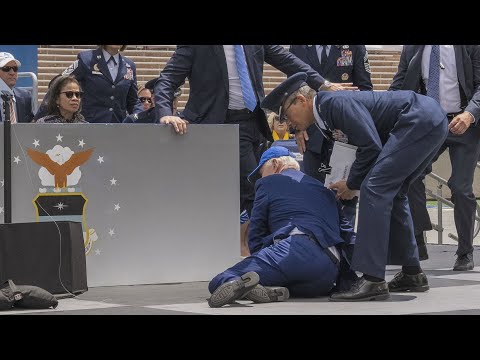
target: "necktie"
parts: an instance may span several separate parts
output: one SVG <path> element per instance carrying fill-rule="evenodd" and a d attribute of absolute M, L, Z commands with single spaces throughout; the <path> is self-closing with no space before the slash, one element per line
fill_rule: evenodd
<path fill-rule="evenodd" d="M 107 64 L 111 62 L 113 62 L 114 65 L 117 65 L 117 63 L 114 57 L 112 55 L 107 62 Z"/>
<path fill-rule="evenodd" d="M 236 65 L 241 85 L 244 101 L 246 108 L 252 111 L 256 108 L 257 102 L 256 97 L 253 90 L 252 83 L 250 79 L 248 71 L 244 52 L 241 45 L 234 45 Z"/>
<path fill-rule="evenodd" d="M 427 92 L 427 96 L 429 96 L 440 102 L 439 97 L 439 90 L 440 68 L 440 52 L 439 45 L 432 45 L 430 57 L 429 74 L 428 82 L 427 87 L 428 87 Z"/>
<path fill-rule="evenodd" d="M 321 71 L 323 71 L 325 66 L 327 62 L 327 45 L 320 45 L 322 46 L 321 59 L 320 58 L 321 62 L 320 67 Z"/>
<path fill-rule="evenodd" d="M 15 106 L 13 99 L 10 99 L 9 103 L 10 107 L 10 120 L 11 124 L 17 123 L 16 115 L 14 106 Z"/>

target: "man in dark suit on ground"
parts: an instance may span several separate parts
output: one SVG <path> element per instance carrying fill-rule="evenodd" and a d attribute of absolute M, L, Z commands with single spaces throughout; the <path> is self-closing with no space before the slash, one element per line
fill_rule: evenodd
<path fill-rule="evenodd" d="M 348 89 L 365 91 L 373 90 L 368 54 L 365 45 L 290 45 L 290 52 L 308 64 L 323 77 L 333 83 L 341 84 Z M 325 139 L 314 124 L 305 131 L 296 131 L 295 136 L 299 151 L 304 154 L 303 163 L 305 173 L 323 182 L 325 181 L 325 168 L 328 167 L 330 155 L 333 147 L 333 143 Z M 356 208 L 359 199 L 355 197 L 354 199 L 342 201 L 344 213 L 348 220 L 355 226 Z"/>
<path fill-rule="evenodd" d="M 298 72 L 307 72 L 308 82 L 313 88 L 335 89 L 339 87 L 326 82 L 310 67 L 279 45 L 189 45 L 187 46 L 178 46 L 176 51 L 168 62 L 155 86 L 156 117 L 166 123 L 179 119 L 172 115 L 172 105 L 175 90 L 188 78 L 190 86 L 189 99 L 183 112 L 183 116 L 191 124 L 238 124 L 240 140 L 240 211 L 245 209 L 250 213 L 254 197 L 253 185 L 247 181 L 247 175 L 253 171 L 257 164 L 255 153 L 263 137 L 273 140 L 264 112 L 258 105 L 264 99 L 263 76 L 263 65 L 267 62 L 288 75 Z"/>
<path fill-rule="evenodd" d="M 287 300 L 289 296 L 306 297 L 325 296 L 330 292 L 338 279 L 340 263 L 344 266 L 345 261 L 341 261 L 342 249 L 347 251 L 355 243 L 355 235 L 352 228 L 344 219 L 335 199 L 334 193 L 317 180 L 299 171 L 299 165 L 286 147 L 273 146 L 263 153 L 258 166 L 248 178 L 253 178 L 259 174 L 262 178 L 256 182 L 256 191 L 249 232 L 249 247 L 252 255 L 214 277 L 209 284 L 209 290 L 212 294 L 209 300 L 210 307 L 219 307 L 230 303 L 246 295 L 246 299 L 261 303 Z"/>
<path fill-rule="evenodd" d="M 454 217 L 458 235 L 457 258 L 453 270 L 464 271 L 473 269 L 473 236 L 476 206 L 476 201 L 473 191 L 473 182 L 476 163 L 480 153 L 480 129 L 478 125 L 480 114 L 480 45 L 404 45 L 397 71 L 389 90 L 411 90 L 435 98 L 447 114 L 449 122 L 449 136 L 432 162 L 436 161 L 448 146 L 452 168 L 452 173 L 448 183 L 452 193 L 452 201 L 455 205 L 454 210 Z M 408 196 L 412 214 L 417 242 L 422 260 L 428 258 L 423 232 L 432 228 L 426 205 L 424 178 L 432 169 L 430 165 L 424 174 L 415 181 L 409 189 Z"/>
<path fill-rule="evenodd" d="M 31 122 L 33 118 L 32 103 L 32 97 L 31 92 L 26 89 L 15 88 L 18 77 L 18 71 L 21 65 L 19 60 L 15 59 L 13 55 L 7 52 L 0 52 L 0 91 L 3 90 L 8 92 L 13 95 L 14 111 L 10 116 L 10 120 L 12 123 L 16 123 L 20 122 L 25 123 Z M 5 117 L 3 105 L 3 101 L 0 97 L 0 121 L 4 121 Z"/>

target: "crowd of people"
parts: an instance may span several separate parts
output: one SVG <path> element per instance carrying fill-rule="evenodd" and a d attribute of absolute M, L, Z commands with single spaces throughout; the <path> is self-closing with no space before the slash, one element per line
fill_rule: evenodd
<path fill-rule="evenodd" d="M 388 91 L 373 91 L 368 53 L 364 45 L 292 45 L 289 50 L 279 45 L 179 45 L 159 76 L 138 87 L 135 62 L 122 55 L 127 45 L 99 45 L 96 49 L 79 52 L 76 61 L 53 79 L 38 111 L 33 114 L 30 92 L 15 87 L 21 63 L 10 53 L 0 51 L 0 90 L 10 94 L 9 107 L 0 99 L 0 120 L 8 119 L 12 122 L 61 123 L 143 123 L 171 125 L 178 135 L 186 134 L 189 124 L 235 124 L 239 125 L 240 211 L 246 225 L 245 258 L 210 281 L 210 307 L 220 307 L 242 298 L 258 302 L 285 301 L 291 296 L 328 296 L 331 301 L 386 300 L 393 291 L 425 291 L 429 289 L 428 280 L 420 265 L 428 256 L 424 233 L 432 228 L 426 207 L 424 178 L 440 155 L 448 148 L 453 169 L 448 184 L 452 192 L 455 223 L 459 239 L 454 271 L 473 270 L 473 238 L 476 204 L 473 188 L 474 169 L 480 154 L 480 45 L 407 45 L 403 47 L 397 72 Z M 336 141 L 357 146 L 356 156 L 347 180 L 324 186 L 326 170 Z M 262 74 L 265 61 L 284 73 L 288 78 L 265 97 Z M 303 171 L 288 149 L 270 144 L 294 138 L 303 157 Z M 389 284 L 385 280 L 385 269 L 388 264 L 402 265 L 402 269 Z M 190 87 L 188 102 L 182 111 L 178 111 L 178 100 L 187 79 Z"/>

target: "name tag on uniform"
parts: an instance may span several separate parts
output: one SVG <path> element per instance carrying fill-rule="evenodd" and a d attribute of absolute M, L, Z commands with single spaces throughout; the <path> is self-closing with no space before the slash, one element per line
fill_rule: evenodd
<path fill-rule="evenodd" d="M 92 74 L 97 75 L 102 75 L 102 73 L 98 71 L 92 71 Z"/>

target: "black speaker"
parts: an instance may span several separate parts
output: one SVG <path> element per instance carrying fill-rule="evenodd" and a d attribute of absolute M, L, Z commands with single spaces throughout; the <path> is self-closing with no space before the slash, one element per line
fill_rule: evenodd
<path fill-rule="evenodd" d="M 86 262 L 82 227 L 81 223 L 68 221 L 24 223 L 0 224 L 0 282 L 11 278 L 17 285 L 32 285 L 40 287 L 54 294 L 65 294 L 72 293 L 76 295 L 87 291 Z"/>

